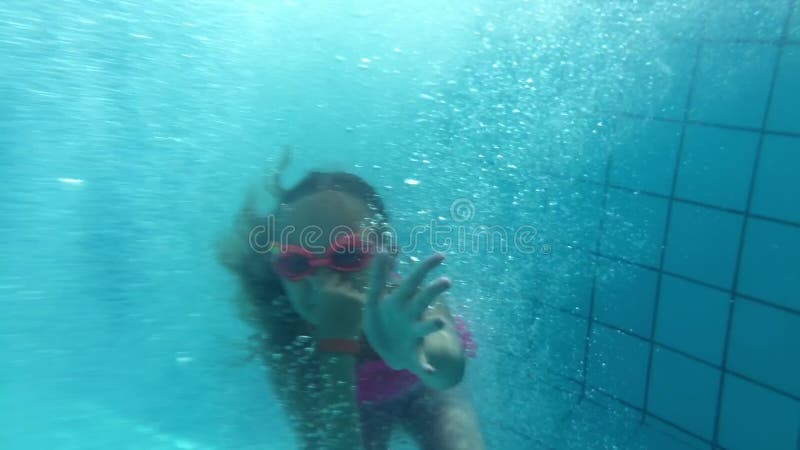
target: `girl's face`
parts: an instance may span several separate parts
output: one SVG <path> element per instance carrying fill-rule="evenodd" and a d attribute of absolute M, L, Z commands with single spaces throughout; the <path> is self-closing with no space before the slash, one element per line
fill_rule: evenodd
<path fill-rule="evenodd" d="M 306 196 L 289 205 L 281 207 L 276 219 L 277 229 L 275 239 L 281 243 L 301 247 L 310 251 L 314 257 L 321 258 L 334 240 L 344 233 L 351 232 L 358 236 L 371 236 L 374 241 L 376 233 L 362 233 L 372 227 L 375 212 L 370 210 L 365 202 L 349 194 L 327 190 Z M 314 311 L 324 290 L 333 287 L 350 291 L 353 295 L 366 296 L 369 266 L 357 270 L 344 272 L 323 266 L 317 268 L 311 273 L 297 280 L 291 280 L 281 276 L 282 284 L 293 307 L 305 320 L 313 323 Z"/>

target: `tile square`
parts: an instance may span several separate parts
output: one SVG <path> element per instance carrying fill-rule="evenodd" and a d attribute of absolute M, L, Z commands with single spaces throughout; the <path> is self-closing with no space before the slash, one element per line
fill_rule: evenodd
<path fill-rule="evenodd" d="M 533 447 L 529 445 L 521 448 L 554 448 L 566 450 L 583 450 L 587 448 L 587 443 L 591 443 L 588 447 L 605 449 L 626 448 L 625 444 L 635 432 L 637 427 L 637 420 L 641 417 L 640 413 L 633 409 L 612 401 L 606 402 L 597 402 L 593 400 L 585 399 L 578 404 L 567 419 L 560 425 L 559 436 L 546 447 Z"/>
<path fill-rule="evenodd" d="M 539 154 L 533 164 L 548 173 L 561 178 L 570 178 L 594 181 L 600 183 L 605 183 L 606 165 L 613 147 L 610 138 L 612 131 L 610 126 L 601 119 L 576 118 L 571 116 L 551 119 L 548 126 L 552 127 L 556 134 L 548 134 L 539 145 Z"/>
<path fill-rule="evenodd" d="M 553 245 L 550 255 L 537 255 L 533 264 L 527 271 L 513 275 L 509 274 L 508 282 L 512 283 L 516 282 L 518 289 L 530 294 L 535 299 L 548 305 L 565 309 L 588 318 L 589 303 L 594 280 L 594 257 L 585 251 L 564 245 Z"/>
<path fill-rule="evenodd" d="M 645 337 L 649 337 L 651 332 L 653 308 L 656 295 L 656 288 L 658 276 L 657 272 L 626 263 L 603 259 L 599 261 L 595 298 L 595 306 L 594 311 L 596 319 L 609 324 Z"/>
<path fill-rule="evenodd" d="M 701 0 L 685 0 L 678 2 L 667 0 L 640 0 L 636 2 L 627 2 L 619 4 L 624 11 L 629 13 L 630 21 L 639 21 L 652 29 L 657 30 L 664 41 L 670 41 L 678 38 L 686 40 L 695 40 L 700 38 L 703 25 L 703 17 L 708 3 Z M 618 20 L 617 16 L 612 18 Z"/>
<path fill-rule="evenodd" d="M 483 438 L 487 445 L 505 448 L 523 448 L 532 444 L 539 446 L 544 447 L 544 443 L 531 435 L 524 434 L 517 429 L 517 427 L 500 418 L 482 417 L 481 419 Z M 401 434 L 393 434 L 389 444 L 389 448 L 399 450 L 416 450 L 415 443 L 405 435 Z"/>
<path fill-rule="evenodd" d="M 726 374 L 720 422 L 719 441 L 725 448 L 732 450 L 768 449 L 783 450 L 796 450 L 800 439 L 800 402 L 761 387 L 733 375 Z"/>
<path fill-rule="evenodd" d="M 748 224 L 739 277 L 739 292 L 800 311 L 800 256 L 800 228 L 758 219 L 751 219 Z"/>
<path fill-rule="evenodd" d="M 656 415 L 680 426 L 707 440 L 712 440 L 719 383 L 719 370 L 710 367 L 663 348 L 656 348 L 653 358 L 649 390 L 650 410 Z"/>
<path fill-rule="evenodd" d="M 782 34 L 787 15 L 790 11 L 789 2 L 774 1 L 769 3 L 749 2 L 732 2 L 722 7 L 716 7 L 708 8 L 708 15 L 705 30 L 705 37 L 712 40 L 779 40 Z"/>
<path fill-rule="evenodd" d="M 778 309 L 739 298 L 735 306 L 728 355 L 727 365 L 729 369 L 794 395 L 800 398 L 800 315 L 788 313 Z"/>
<path fill-rule="evenodd" d="M 640 427 L 637 434 L 626 447 L 626 449 L 647 450 L 711 450 L 711 445 L 692 436 L 674 427 L 664 423 L 648 415 Z"/>
<path fill-rule="evenodd" d="M 681 125 L 675 123 L 637 119 L 618 119 L 615 128 L 615 145 L 609 177 L 610 184 L 631 189 L 670 195 L 674 176 L 676 154 L 680 144 Z"/>
<path fill-rule="evenodd" d="M 528 341 L 540 355 L 533 357 L 534 361 L 527 361 L 526 364 L 543 365 L 543 369 L 549 370 L 565 377 L 575 379 L 581 379 L 583 371 L 583 359 L 588 325 L 586 319 L 578 317 L 552 309 L 548 309 L 541 312 L 534 320 L 530 328 Z"/>
<path fill-rule="evenodd" d="M 662 282 L 656 330 L 656 341 L 687 353 L 717 365 L 721 364 L 728 318 L 730 299 L 730 294 L 667 275 L 665 275 Z"/>
<path fill-rule="evenodd" d="M 540 195 L 544 202 L 544 207 L 535 224 L 540 236 L 551 242 L 558 242 L 577 246 L 588 249 L 594 249 L 600 229 L 599 225 L 602 214 L 603 196 L 604 187 L 594 184 L 560 180 L 554 180 L 534 188 L 540 190 Z"/>
<path fill-rule="evenodd" d="M 754 214 L 800 223 L 800 179 L 797 175 L 797 169 L 800 165 L 800 137 L 766 136 L 764 142 L 756 178 L 751 209 Z"/>
<path fill-rule="evenodd" d="M 602 253 L 606 255 L 620 257 L 633 262 L 655 267 L 659 265 L 663 237 L 665 226 L 668 203 L 666 199 L 631 193 L 623 190 L 611 188 L 608 193 L 607 212 L 605 217 L 604 230 L 600 247 Z"/>
<path fill-rule="evenodd" d="M 559 418 L 563 418 L 569 414 L 569 407 L 579 402 L 582 390 L 582 383 L 576 380 L 568 379 L 560 375 L 550 372 L 548 373 L 537 373 L 535 378 L 543 387 L 539 390 L 550 392 L 552 395 L 562 399 L 557 402 L 558 406 L 558 414 Z M 566 398 L 568 406 L 564 405 Z"/>
<path fill-rule="evenodd" d="M 779 67 L 771 104 L 767 128 L 773 130 L 800 133 L 800 111 L 796 108 L 800 101 L 800 65 L 800 46 L 794 45 L 788 45 L 783 48 L 783 53 Z"/>
<path fill-rule="evenodd" d="M 790 26 L 788 34 L 788 40 L 795 42 L 800 42 L 800 4 L 796 4 L 792 20 Z"/>
<path fill-rule="evenodd" d="M 747 199 L 757 149 L 759 142 L 759 135 L 753 132 L 698 126 L 687 127 L 682 158 L 677 179 L 676 196 L 682 198 L 721 207 L 745 211 L 747 204 Z"/>
<path fill-rule="evenodd" d="M 620 100 L 609 106 L 615 110 L 631 114 L 682 120 L 686 109 L 693 68 L 697 54 L 697 44 L 693 41 L 669 41 L 659 40 L 651 43 L 642 42 L 642 48 L 627 55 L 621 63 L 620 71 L 623 78 L 619 80 L 621 95 Z"/>
<path fill-rule="evenodd" d="M 764 117 L 767 96 L 771 81 L 771 72 L 777 52 L 777 46 L 762 44 L 729 44 L 709 43 L 704 46 L 695 83 L 690 119 L 718 124 L 760 128 Z"/>
<path fill-rule="evenodd" d="M 564 421 L 571 413 L 580 398 L 581 384 L 568 382 L 561 380 L 554 385 L 531 373 L 518 373 L 517 377 L 510 377 L 509 381 L 515 380 L 513 384 L 505 383 L 496 387 L 499 398 L 490 404 L 485 403 L 483 399 L 476 399 L 476 403 L 495 410 L 512 411 L 515 417 L 526 417 L 525 421 L 508 421 L 508 417 L 499 414 L 497 419 L 521 433 L 530 437 L 544 441 L 550 441 L 560 431 Z M 491 385 L 491 380 L 485 380 Z M 525 391 L 525 395 L 518 394 Z"/>
<path fill-rule="evenodd" d="M 647 363 L 649 352 L 649 345 L 643 340 L 606 327 L 599 324 L 594 325 L 590 345 L 590 353 L 587 364 L 587 384 L 593 388 L 602 390 L 606 393 L 641 408 L 643 403 L 647 371 Z"/>
<path fill-rule="evenodd" d="M 724 288 L 730 288 L 733 280 L 743 216 L 713 209 L 676 202 L 673 208 L 664 264 L 664 270 L 709 283 Z"/>

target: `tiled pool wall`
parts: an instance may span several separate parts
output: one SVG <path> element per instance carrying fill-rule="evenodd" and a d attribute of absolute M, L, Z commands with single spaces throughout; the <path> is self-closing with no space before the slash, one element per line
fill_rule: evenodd
<path fill-rule="evenodd" d="M 531 348 L 546 346 L 551 363 L 546 370 L 575 402 L 584 399 L 621 408 L 645 425 L 665 430 L 692 448 L 769 449 L 797 450 L 800 446 L 800 150 L 800 2 L 781 0 L 738 2 L 716 0 L 694 20 L 679 21 L 667 43 L 626 74 L 630 87 L 599 113 L 607 132 L 599 149 L 604 152 L 602 170 L 589 170 L 567 181 L 570 194 L 564 201 L 558 238 L 548 261 L 531 275 L 534 285 L 530 295 L 538 305 L 539 327 L 527 345 Z M 509 425 L 528 439 L 536 439 L 533 425 Z M 676 448 L 673 441 L 663 448 Z"/>

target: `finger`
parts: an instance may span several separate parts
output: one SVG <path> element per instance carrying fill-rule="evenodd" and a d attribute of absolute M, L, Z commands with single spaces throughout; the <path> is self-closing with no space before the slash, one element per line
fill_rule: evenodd
<path fill-rule="evenodd" d="M 371 263 L 369 284 L 367 296 L 367 307 L 371 309 L 375 310 L 382 295 L 389 275 L 389 271 L 390 257 L 386 254 L 381 252 L 376 254 Z"/>
<path fill-rule="evenodd" d="M 433 374 L 436 370 L 429 362 L 423 350 L 419 350 L 419 363 L 421 368 L 428 374 Z"/>
<path fill-rule="evenodd" d="M 439 295 L 446 291 L 452 286 L 452 282 L 447 277 L 442 277 L 425 287 L 411 302 L 409 306 L 408 312 L 413 319 L 419 319 L 427 308 L 428 308 Z"/>
<path fill-rule="evenodd" d="M 413 334 L 419 338 L 423 338 L 430 334 L 431 334 L 440 330 L 445 326 L 445 321 L 439 317 L 434 318 L 421 321 L 416 323 L 412 325 Z"/>
<path fill-rule="evenodd" d="M 407 299 L 414 295 L 427 274 L 444 260 L 444 255 L 440 253 L 436 253 L 425 260 L 403 281 L 396 291 L 399 298 L 403 299 Z"/>

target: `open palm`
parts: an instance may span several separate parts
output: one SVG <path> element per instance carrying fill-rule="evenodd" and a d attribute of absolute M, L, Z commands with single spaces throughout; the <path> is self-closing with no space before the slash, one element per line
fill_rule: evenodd
<path fill-rule="evenodd" d="M 417 267 L 397 288 L 384 295 L 384 291 L 391 268 L 391 257 L 379 252 L 374 259 L 371 269 L 369 286 L 363 319 L 363 331 L 372 347 L 390 367 L 396 370 L 405 369 L 418 374 L 424 372 L 431 373 L 436 370 L 428 362 L 423 350 L 424 337 L 441 329 L 445 324 L 441 318 L 425 319 L 422 315 L 435 298 L 452 286 L 448 278 L 441 278 L 420 289 L 426 275 L 444 260 L 443 254 L 434 254 Z"/>

